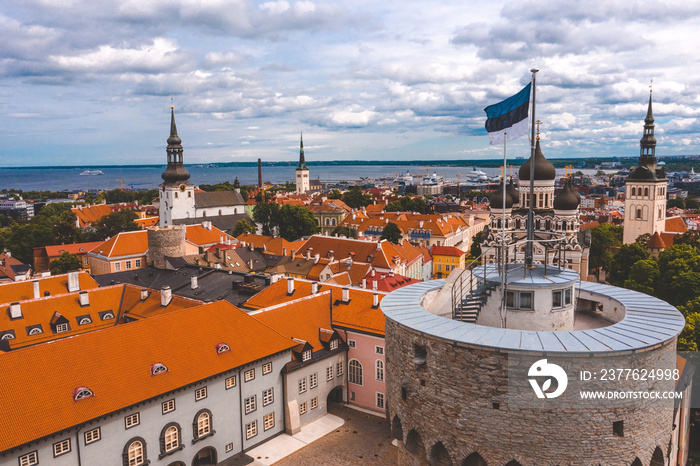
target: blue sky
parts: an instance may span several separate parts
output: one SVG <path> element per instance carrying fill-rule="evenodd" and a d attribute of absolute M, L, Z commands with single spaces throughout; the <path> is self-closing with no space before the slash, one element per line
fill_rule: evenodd
<path fill-rule="evenodd" d="M 538 68 L 537 117 L 542 121 L 542 140 L 546 157 L 607 156 L 637 156 L 652 77 L 658 155 L 700 154 L 700 52 L 693 39 L 700 20 L 700 4 L 693 2 L 600 1 L 594 5 L 579 1 L 531 0 L 513 2 L 413 1 L 376 2 L 203 0 L 25 0 L 0 3 L 0 166 L 164 163 L 171 96 L 187 163 L 296 159 L 300 131 L 304 132 L 307 160 L 354 159 L 477 159 L 502 157 L 502 147 L 489 147 L 483 108 L 516 93 L 528 82 L 531 68 Z M 529 156 L 526 138 L 509 144 L 509 157 Z"/>

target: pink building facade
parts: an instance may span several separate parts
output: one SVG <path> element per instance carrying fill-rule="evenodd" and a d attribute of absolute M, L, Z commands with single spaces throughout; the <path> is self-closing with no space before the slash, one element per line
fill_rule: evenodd
<path fill-rule="evenodd" d="M 385 340 L 383 335 L 370 334 L 348 329 L 337 329 L 348 345 L 347 366 L 347 388 L 346 399 L 349 404 L 379 412 L 384 413 L 386 408 L 385 375 Z"/>

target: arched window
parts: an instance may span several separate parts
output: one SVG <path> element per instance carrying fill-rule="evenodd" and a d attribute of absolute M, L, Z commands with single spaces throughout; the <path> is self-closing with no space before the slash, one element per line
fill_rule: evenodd
<path fill-rule="evenodd" d="M 174 453 L 184 448 L 184 444 L 181 440 L 181 429 L 180 425 L 174 422 L 172 422 L 165 425 L 160 434 L 160 454 L 158 458 L 161 459 L 166 456 Z"/>
<path fill-rule="evenodd" d="M 384 382 L 384 364 L 382 360 L 377 360 L 376 363 L 376 380 L 380 382 Z"/>
<path fill-rule="evenodd" d="M 210 418 L 209 414 L 205 412 L 199 415 L 197 419 L 197 425 L 198 427 L 197 436 L 200 437 L 209 433 L 210 431 Z"/>
<path fill-rule="evenodd" d="M 549 206 L 549 200 L 548 193 L 545 193 L 544 198 L 544 200 L 545 208 Z"/>
<path fill-rule="evenodd" d="M 349 370 L 348 371 L 348 382 L 353 383 L 358 385 L 362 385 L 363 383 L 362 366 L 360 362 L 356 359 L 352 359 L 348 365 Z"/>
<path fill-rule="evenodd" d="M 211 412 L 207 409 L 202 409 L 196 413 L 193 422 L 194 443 L 198 441 L 215 434 L 216 433 L 213 428 L 213 417 Z"/>
<path fill-rule="evenodd" d="M 191 198 L 192 196 L 192 195 L 191 191 L 188 191 L 188 198 Z"/>
<path fill-rule="evenodd" d="M 567 221 L 562 221 L 562 230 L 566 230 L 567 228 Z"/>
<path fill-rule="evenodd" d="M 176 426 L 169 426 L 165 432 L 164 439 L 164 448 L 165 452 L 169 452 L 177 448 L 179 444 L 179 439 L 178 430 Z"/>
<path fill-rule="evenodd" d="M 636 218 L 637 220 L 641 220 L 642 218 L 642 210 L 641 208 L 637 208 L 636 213 Z"/>
<path fill-rule="evenodd" d="M 331 226 L 336 226 L 337 224 L 337 220 L 334 218 L 332 218 L 331 221 Z"/>
<path fill-rule="evenodd" d="M 637 188 L 633 187 L 631 189 L 631 196 L 636 196 L 636 189 Z"/>
<path fill-rule="evenodd" d="M 75 402 L 84 399 L 94 396 L 94 393 L 89 388 L 85 387 L 79 387 L 74 390 L 73 397 Z"/>
<path fill-rule="evenodd" d="M 545 222 L 545 228 L 547 231 L 551 230 L 551 220 L 549 219 L 548 218 Z"/>
<path fill-rule="evenodd" d="M 146 443 L 144 439 L 140 437 L 136 437 L 131 439 L 127 442 L 123 451 L 123 466 L 140 466 L 148 464 Z"/>
<path fill-rule="evenodd" d="M 645 187 L 644 190 L 644 197 L 648 197 L 649 195 L 649 191 L 648 187 Z"/>
<path fill-rule="evenodd" d="M 160 363 L 155 363 L 151 365 L 151 373 L 152 375 L 156 375 L 162 373 L 168 372 L 168 369 L 164 364 Z"/>
<path fill-rule="evenodd" d="M 216 345 L 216 349 L 217 353 L 218 354 L 230 351 L 230 347 L 228 344 L 224 343 L 220 343 Z"/>

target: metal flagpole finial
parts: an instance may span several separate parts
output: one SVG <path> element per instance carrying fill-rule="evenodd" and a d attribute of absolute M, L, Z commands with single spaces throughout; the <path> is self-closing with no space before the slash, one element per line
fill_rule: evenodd
<path fill-rule="evenodd" d="M 535 123 L 537 125 L 537 129 L 536 131 L 537 135 L 536 139 L 539 140 L 540 138 L 540 126 L 542 123 L 542 121 L 540 120 L 536 120 Z"/>
<path fill-rule="evenodd" d="M 652 92 L 653 80 L 653 78 L 651 78 L 649 88 L 650 89 L 650 93 Z"/>

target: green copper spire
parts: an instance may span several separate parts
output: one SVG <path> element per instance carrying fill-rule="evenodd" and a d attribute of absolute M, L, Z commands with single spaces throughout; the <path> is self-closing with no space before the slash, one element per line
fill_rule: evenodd
<path fill-rule="evenodd" d="M 297 170 L 308 170 L 308 169 L 305 163 L 305 159 L 303 143 L 303 134 L 301 134 L 300 151 L 300 155 L 299 164 L 297 168 Z"/>

